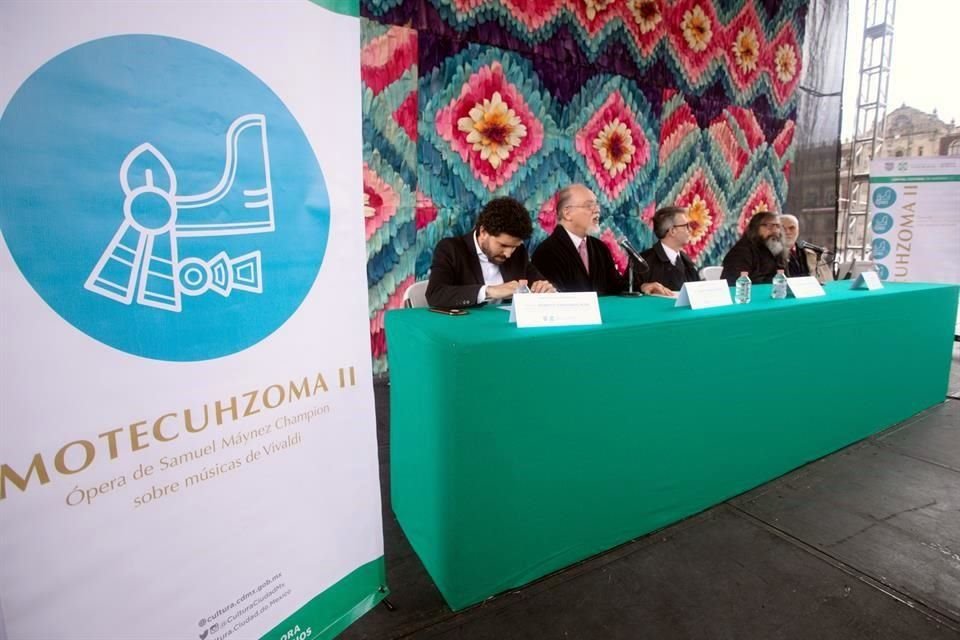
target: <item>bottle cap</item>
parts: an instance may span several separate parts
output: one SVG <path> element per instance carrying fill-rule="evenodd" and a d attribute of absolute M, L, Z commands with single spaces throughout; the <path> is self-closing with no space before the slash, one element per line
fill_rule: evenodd
<path fill-rule="evenodd" d="M 748 276 L 748 271 L 741 271 L 740 274 L 740 276 Z"/>
<path fill-rule="evenodd" d="M 777 272 L 777 274 L 784 274 L 784 269 L 778 269 Z"/>

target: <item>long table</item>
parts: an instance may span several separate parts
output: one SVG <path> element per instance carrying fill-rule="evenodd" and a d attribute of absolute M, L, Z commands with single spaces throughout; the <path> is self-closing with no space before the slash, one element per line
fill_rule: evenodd
<path fill-rule="evenodd" d="M 393 509 L 404 532 L 451 608 L 460 609 L 698 512 L 905 419 L 944 400 L 947 391 L 958 286 L 890 283 L 878 291 L 851 290 L 849 281 L 828 284 L 825 298 L 769 300 L 769 286 L 754 286 L 751 304 L 695 311 L 662 298 L 600 298 L 602 326 L 520 329 L 508 323 L 508 313 L 492 307 L 472 309 L 466 317 L 450 317 L 419 309 L 392 311 L 385 317 L 391 380 L 391 488 Z"/>

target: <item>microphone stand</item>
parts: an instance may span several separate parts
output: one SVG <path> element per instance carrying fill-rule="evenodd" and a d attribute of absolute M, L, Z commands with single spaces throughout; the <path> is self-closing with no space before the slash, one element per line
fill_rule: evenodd
<path fill-rule="evenodd" d="M 626 297 L 639 297 L 645 295 L 641 292 L 634 290 L 635 273 L 634 265 L 641 267 L 643 272 L 649 271 L 649 266 L 626 238 L 622 238 L 619 243 L 627 253 L 628 257 L 628 291 L 619 295 Z"/>
<path fill-rule="evenodd" d="M 619 294 L 624 297 L 640 297 L 644 295 L 643 293 L 634 290 L 634 282 L 635 278 L 634 271 L 634 265 L 635 261 L 632 257 L 628 257 L 628 265 L 627 269 L 628 275 L 628 291 Z"/>

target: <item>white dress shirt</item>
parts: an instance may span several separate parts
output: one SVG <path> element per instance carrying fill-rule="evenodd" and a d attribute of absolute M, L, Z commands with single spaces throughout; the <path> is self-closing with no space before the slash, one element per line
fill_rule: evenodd
<path fill-rule="evenodd" d="M 487 286 L 503 284 L 504 280 L 499 265 L 490 261 L 479 245 L 476 232 L 472 234 L 474 242 L 485 284 L 479 289 L 477 300 L 478 304 L 485 302 L 487 298 Z"/>
<path fill-rule="evenodd" d="M 568 234 L 575 248 L 579 251 L 580 244 L 586 242 L 586 237 L 582 237 L 578 236 L 565 228 L 565 230 Z"/>
<path fill-rule="evenodd" d="M 661 245 L 665 253 L 672 265 L 676 266 L 677 260 L 679 256 L 679 252 L 669 247 L 661 242 Z"/>

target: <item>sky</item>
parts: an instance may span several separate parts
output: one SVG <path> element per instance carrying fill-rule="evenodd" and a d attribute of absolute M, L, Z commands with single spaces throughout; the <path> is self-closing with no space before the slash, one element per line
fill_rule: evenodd
<path fill-rule="evenodd" d="M 899 0 L 896 4 L 890 81 L 887 105 L 888 113 L 904 103 L 929 113 L 936 107 L 940 119 L 947 123 L 954 117 L 960 125 L 960 78 L 955 70 L 955 63 L 960 53 L 960 0 Z M 850 14 L 845 72 L 843 103 L 844 113 L 842 139 L 852 137 L 858 87 L 864 16 L 866 0 L 849 0 Z M 878 0 L 882 6 L 886 0 Z"/>

